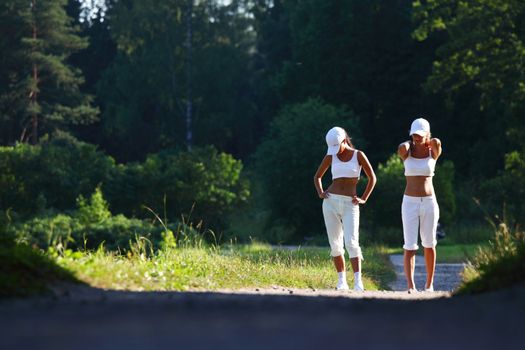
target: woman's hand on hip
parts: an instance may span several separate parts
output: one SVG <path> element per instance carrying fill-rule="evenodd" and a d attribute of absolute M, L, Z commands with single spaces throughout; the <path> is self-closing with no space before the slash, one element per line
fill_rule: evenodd
<path fill-rule="evenodd" d="M 365 204 L 366 202 L 367 201 L 357 196 L 353 196 L 352 202 L 357 205 L 361 204 Z"/>
<path fill-rule="evenodd" d="M 319 198 L 324 199 L 328 198 L 329 197 L 329 193 L 328 191 L 324 191 L 318 194 Z"/>

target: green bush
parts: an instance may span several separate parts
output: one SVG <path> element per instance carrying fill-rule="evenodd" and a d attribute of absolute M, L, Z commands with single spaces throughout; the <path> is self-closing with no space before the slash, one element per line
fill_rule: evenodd
<path fill-rule="evenodd" d="M 482 207 L 490 216 L 499 219 L 505 217 L 507 221 L 515 225 L 521 225 L 525 224 L 525 204 L 523 200 L 525 197 L 525 156 L 521 153 L 515 151 L 505 156 L 505 165 L 504 170 L 496 177 L 488 180 L 482 183 L 479 189 L 478 197 Z"/>
<path fill-rule="evenodd" d="M 78 209 L 67 214 L 63 213 L 53 214 L 52 212 L 44 215 L 35 217 L 24 222 L 11 225 L 8 229 L 10 234 L 16 237 L 17 242 L 35 245 L 41 248 L 55 247 L 68 248 L 95 248 L 103 243 L 110 249 L 127 249 L 132 241 L 138 236 L 148 237 L 156 241 L 160 239 L 161 228 L 155 226 L 147 221 L 127 218 L 122 215 L 112 216 L 103 197 L 101 190 L 98 187 L 87 201 L 82 195 L 77 199 Z"/>
<path fill-rule="evenodd" d="M 103 183 L 109 178 L 115 167 L 113 159 L 103 154 L 93 145 L 78 141 L 66 134 L 57 134 L 55 137 L 38 145 L 18 144 L 12 147 L 0 147 L 0 167 L 2 171 L 0 175 L 0 210 L 4 211 L 10 209 L 23 215 L 33 215 L 47 208 L 54 208 L 60 210 L 74 209 L 76 198 L 80 195 L 89 195 L 99 183 Z"/>
<path fill-rule="evenodd" d="M 305 102 L 284 107 L 275 118 L 270 127 L 268 135 L 258 148 L 255 155 L 255 164 L 256 181 L 261 181 L 264 195 L 254 200 L 264 201 L 271 212 L 266 229 L 276 231 L 273 235 L 283 242 L 300 239 L 306 236 L 310 236 L 324 232 L 321 205 L 321 201 L 318 197 L 313 184 L 313 176 L 326 153 L 325 133 L 333 126 L 339 126 L 344 128 L 352 138 L 357 148 L 363 147 L 356 117 L 353 113 L 342 107 L 336 107 L 325 103 L 318 99 L 310 99 Z M 329 169 L 324 178 L 325 188 L 329 183 L 331 175 Z"/>
<path fill-rule="evenodd" d="M 463 283 L 458 290 L 457 294 L 466 294 L 477 293 L 500 289 L 508 287 L 525 282 L 525 233 L 517 231 L 512 231 L 504 222 L 495 229 L 495 237 L 488 248 L 481 248 L 479 252 L 475 257 L 471 265 L 465 270 Z"/>
<path fill-rule="evenodd" d="M 13 147 L 0 147 L 0 211 L 11 210 L 23 218 L 36 216 L 45 217 L 49 211 L 73 211 L 78 197 L 80 221 L 91 220 L 100 221 L 108 217 L 109 210 L 132 217 L 151 217 L 150 213 L 143 209 L 145 205 L 160 213 L 166 214 L 170 219 L 179 220 L 181 214 L 192 215 L 187 221 L 201 222 L 214 227 L 224 227 L 224 217 L 233 211 L 235 207 L 246 201 L 249 195 L 249 185 L 241 175 L 242 163 L 230 155 L 219 152 L 213 147 L 196 148 L 190 152 L 171 150 L 148 156 L 143 163 L 118 164 L 110 157 L 97 150 L 96 146 L 81 142 L 67 135 L 58 134 L 52 139 L 35 146 L 20 144 Z M 84 197 L 92 193 L 97 187 L 106 192 L 108 203 L 102 202 L 95 197 L 89 212 L 84 210 L 87 206 Z"/>
<path fill-rule="evenodd" d="M 126 250 L 129 246 L 130 241 L 134 240 L 136 236 L 143 236 L 155 241 L 160 240 L 162 228 L 155 226 L 147 221 L 138 219 L 131 219 L 121 215 L 112 216 L 102 221 L 94 223 L 81 223 L 76 212 L 70 215 L 66 214 L 51 215 L 35 217 L 24 222 L 15 224 L 10 227 L 10 233 L 16 237 L 17 242 L 35 245 L 43 249 L 58 245 L 64 248 L 83 249 L 94 249 L 103 243 L 108 249 L 112 250 L 120 248 Z"/>
<path fill-rule="evenodd" d="M 376 171 L 377 183 L 369 200 L 361 212 L 362 218 L 361 222 L 363 227 L 369 227 L 371 235 L 377 235 L 377 229 L 386 229 L 387 231 L 396 230 L 402 233 L 401 212 L 401 204 L 406 182 L 404 174 L 404 169 L 402 161 L 397 154 L 393 154 L 384 164 L 379 164 Z"/>
<path fill-rule="evenodd" d="M 64 250 L 73 249 L 97 249 L 101 244 L 110 250 L 130 251 L 139 241 L 148 241 L 152 249 L 182 245 L 194 245 L 203 244 L 207 241 L 217 244 L 220 239 L 213 231 L 205 229 L 202 224 L 195 225 L 191 222 L 183 220 L 168 224 L 153 212 L 156 217 L 152 220 L 143 220 L 135 218 L 128 218 L 121 214 L 113 216 L 107 207 L 101 191 L 98 187 L 88 200 L 80 196 L 77 201 L 79 209 L 65 213 L 56 213 L 50 212 L 25 221 L 9 225 L 6 230 L 9 237 L 15 237 L 16 243 L 37 246 L 43 249 L 51 248 Z"/>
<path fill-rule="evenodd" d="M 119 175 L 111 181 L 105 190 L 113 211 L 136 216 L 150 215 L 142 206 L 146 206 L 158 213 L 164 213 L 173 220 L 179 220 L 184 213 L 184 220 L 195 222 L 204 221 L 205 225 L 224 227 L 224 218 L 237 206 L 245 202 L 249 196 L 249 183 L 241 176 L 242 168 L 242 162 L 235 159 L 230 155 L 219 152 L 211 146 L 186 151 L 170 150 L 148 156 L 144 163 L 132 163 L 119 168 Z"/>
<path fill-rule="evenodd" d="M 98 186 L 95 191 L 88 202 L 81 194 L 77 199 L 78 211 L 78 218 L 81 224 L 99 223 L 104 221 L 111 217 L 108 204 L 104 198 L 102 192 Z"/>

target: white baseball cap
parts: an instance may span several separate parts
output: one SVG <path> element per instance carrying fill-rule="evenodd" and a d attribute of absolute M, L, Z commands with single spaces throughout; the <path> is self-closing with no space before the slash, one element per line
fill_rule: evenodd
<path fill-rule="evenodd" d="M 412 122 L 409 134 L 410 136 L 414 134 L 415 134 L 422 136 L 426 136 L 430 131 L 430 125 L 428 121 L 426 119 L 422 118 L 417 118 L 419 119 L 416 119 Z"/>
<path fill-rule="evenodd" d="M 340 148 L 340 145 L 342 141 L 346 139 L 346 133 L 344 129 L 340 127 L 333 127 L 327 132 L 326 137 L 326 142 L 328 146 L 327 155 L 333 155 L 337 154 Z"/>

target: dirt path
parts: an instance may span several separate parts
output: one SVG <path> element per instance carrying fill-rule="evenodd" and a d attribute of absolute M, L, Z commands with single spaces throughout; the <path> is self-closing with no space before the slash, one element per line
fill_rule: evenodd
<path fill-rule="evenodd" d="M 465 264 L 438 263 L 436 266 L 434 278 L 434 289 L 437 291 L 453 291 L 458 287 L 461 281 L 461 274 L 465 268 Z M 405 291 L 407 287 L 403 264 L 403 255 L 391 255 L 390 260 L 394 267 L 396 274 L 396 280 L 390 284 L 390 288 L 394 291 Z M 421 256 L 416 256 L 416 263 L 414 276 L 416 287 L 419 290 L 424 289 L 426 278 L 426 272 L 424 258 Z"/>
<path fill-rule="evenodd" d="M 233 293 L 187 292 L 128 292 L 106 291 L 83 287 L 62 289 L 59 296 L 0 302 L 0 349 L 98 349 L 253 349 L 324 349 L 340 347 L 366 349 L 398 349 L 414 346 L 430 349 L 513 349 L 522 345 L 522 329 L 525 319 L 525 286 L 518 288 L 472 297 L 450 297 L 448 292 L 430 300 L 406 300 L 378 298 L 372 293 L 339 293 L 332 291 L 284 290 L 278 287 L 267 290 L 237 291 Z M 383 295 L 396 295 L 394 291 Z"/>

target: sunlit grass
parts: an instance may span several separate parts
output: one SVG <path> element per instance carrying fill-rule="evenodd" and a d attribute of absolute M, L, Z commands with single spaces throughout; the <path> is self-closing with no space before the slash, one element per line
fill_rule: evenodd
<path fill-rule="evenodd" d="M 297 288 L 330 289 L 334 287 L 336 280 L 336 274 L 327 248 L 300 248 L 294 250 L 257 243 L 246 245 L 235 245 L 167 248 L 151 254 L 146 251 L 123 255 L 102 250 L 60 255 L 55 258 L 61 266 L 71 271 L 81 280 L 93 286 L 108 289 L 145 291 L 160 290 L 203 290 L 282 287 Z M 395 278 L 384 249 L 373 247 L 364 250 L 363 273 L 365 288 L 369 290 L 386 289 L 389 281 Z M 353 274 L 349 272 L 347 280 L 351 283 Z"/>

